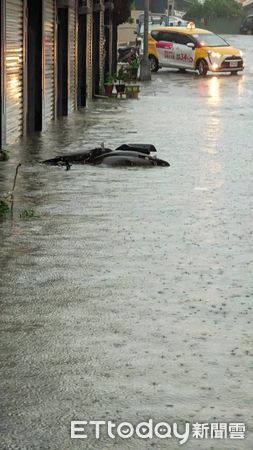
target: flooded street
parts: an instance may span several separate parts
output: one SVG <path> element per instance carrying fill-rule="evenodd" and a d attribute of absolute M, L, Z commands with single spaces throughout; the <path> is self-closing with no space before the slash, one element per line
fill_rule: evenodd
<path fill-rule="evenodd" d="M 0 191 L 10 192 L 17 162 L 22 163 L 16 186 L 14 219 L 0 222 L 1 250 L 1 374 L 2 378 L 1 409 L 1 450 L 68 450 L 72 449 L 161 450 L 184 448 L 188 450 L 250 450 L 253 446 L 253 387 L 252 312 L 253 283 L 252 178 L 253 36 L 232 36 L 227 39 L 245 52 L 246 68 L 242 75 L 234 76 L 221 75 L 202 78 L 193 73 L 182 74 L 164 69 L 153 75 L 153 81 L 142 86 L 140 100 L 98 100 L 84 111 L 57 122 L 44 134 L 32 137 L 10 150 L 10 161 L 0 164 Z M 129 440 L 103 438 L 96 441 L 91 433 L 88 440 L 70 440 L 70 420 L 106 420 L 138 422 L 149 419 L 181 424 L 188 422 L 244 422 L 247 428 L 247 438 L 243 440 L 202 440 L 192 438 L 182 447 L 176 439 L 145 440 L 133 438 Z M 67 172 L 62 168 L 39 165 L 36 161 L 64 153 L 94 147 L 102 142 L 112 149 L 125 142 L 152 143 L 157 147 L 159 157 L 170 162 L 170 168 L 110 168 L 99 166 L 74 166 Z M 20 220 L 19 213 L 25 209 L 33 209 L 37 217 L 29 220 Z"/>

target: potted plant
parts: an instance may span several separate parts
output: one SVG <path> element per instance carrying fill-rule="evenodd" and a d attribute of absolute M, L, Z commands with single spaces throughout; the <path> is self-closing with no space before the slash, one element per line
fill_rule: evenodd
<path fill-rule="evenodd" d="M 124 69 L 123 67 L 120 67 L 118 74 L 116 78 L 117 80 L 117 84 L 115 85 L 117 93 L 121 95 L 125 93 L 125 83 L 128 81 L 129 77 L 127 73 Z"/>
<path fill-rule="evenodd" d="M 106 78 L 104 86 L 105 90 L 105 94 L 108 96 L 112 96 L 113 89 L 114 85 L 114 78 L 109 72 L 106 76 Z"/>
<path fill-rule="evenodd" d="M 128 70 L 128 74 L 130 81 L 131 82 L 127 85 L 125 90 L 126 94 L 126 98 L 134 99 L 138 99 L 140 90 L 140 86 L 136 83 L 138 73 L 140 62 L 138 57 L 136 57 L 130 62 Z"/>
<path fill-rule="evenodd" d="M 139 58 L 135 56 L 130 63 L 130 68 L 131 80 L 136 82 L 137 78 L 138 71 L 140 64 Z"/>
<path fill-rule="evenodd" d="M 136 84 L 130 84 L 126 86 L 126 98 L 129 99 L 138 99 L 140 90 L 140 86 Z"/>

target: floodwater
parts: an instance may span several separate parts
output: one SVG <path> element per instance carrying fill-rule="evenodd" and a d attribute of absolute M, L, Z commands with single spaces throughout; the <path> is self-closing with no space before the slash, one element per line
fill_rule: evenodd
<path fill-rule="evenodd" d="M 252 176 L 253 40 L 251 36 L 234 36 L 229 39 L 245 52 L 246 71 L 235 77 L 225 75 L 201 77 L 164 70 L 153 76 L 153 81 L 143 86 L 140 101 L 96 101 L 85 111 L 53 124 L 46 134 L 32 137 L 11 149 L 10 161 L 0 164 L 0 189 L 5 192 L 10 191 L 16 164 L 22 162 L 16 186 L 14 219 L 1 222 L 1 407 L 1 450 L 135 449 L 175 450 L 179 448 L 209 450 L 248 450 L 253 447 L 253 388 L 252 299 L 253 289 Z M 149 419 L 171 423 L 200 422 L 246 422 L 247 436 L 246 440 L 202 440 L 192 438 L 182 447 L 177 439 L 110 439 L 104 435 L 97 442 L 90 432 L 88 440 L 70 440 L 70 420 L 106 420 L 138 422 Z M 66 152 L 93 147 L 102 142 L 113 148 L 125 142 L 155 143 L 159 157 L 170 161 L 172 167 L 147 169 L 74 166 L 67 173 L 63 168 L 42 166 L 35 161 Z M 18 216 L 23 209 L 33 209 L 36 218 L 24 220 Z"/>

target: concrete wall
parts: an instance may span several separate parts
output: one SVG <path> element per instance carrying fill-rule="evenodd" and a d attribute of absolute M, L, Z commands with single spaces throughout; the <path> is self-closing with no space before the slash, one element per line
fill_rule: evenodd
<path fill-rule="evenodd" d="M 245 10 L 245 14 L 248 15 L 253 14 L 253 4 L 251 4 L 247 6 L 243 9 Z"/>
<path fill-rule="evenodd" d="M 136 20 L 139 16 L 139 15 L 143 13 L 143 10 L 132 10 L 131 15 L 133 22 L 132 24 L 126 23 L 123 24 L 118 27 L 118 45 L 120 46 L 129 42 L 133 42 L 134 43 L 136 39 L 136 36 L 134 32 L 136 29 Z"/>

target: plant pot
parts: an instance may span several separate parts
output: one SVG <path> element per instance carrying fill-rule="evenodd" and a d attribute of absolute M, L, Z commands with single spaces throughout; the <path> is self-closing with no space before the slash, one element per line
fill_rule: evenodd
<path fill-rule="evenodd" d="M 130 71 L 130 75 L 132 80 L 137 80 L 138 70 L 138 66 L 137 68 L 133 67 L 131 67 Z"/>
<path fill-rule="evenodd" d="M 127 98 L 138 99 L 139 94 L 140 90 L 140 86 L 138 85 L 127 85 L 126 88 L 126 96 Z"/>
<path fill-rule="evenodd" d="M 110 96 L 112 96 L 113 89 L 114 85 L 112 84 L 106 84 L 104 85 L 105 91 L 105 95 Z"/>
<path fill-rule="evenodd" d="M 115 85 L 117 93 L 118 94 L 124 94 L 125 92 L 125 84 L 123 84 L 119 83 L 121 84 L 117 84 Z"/>

